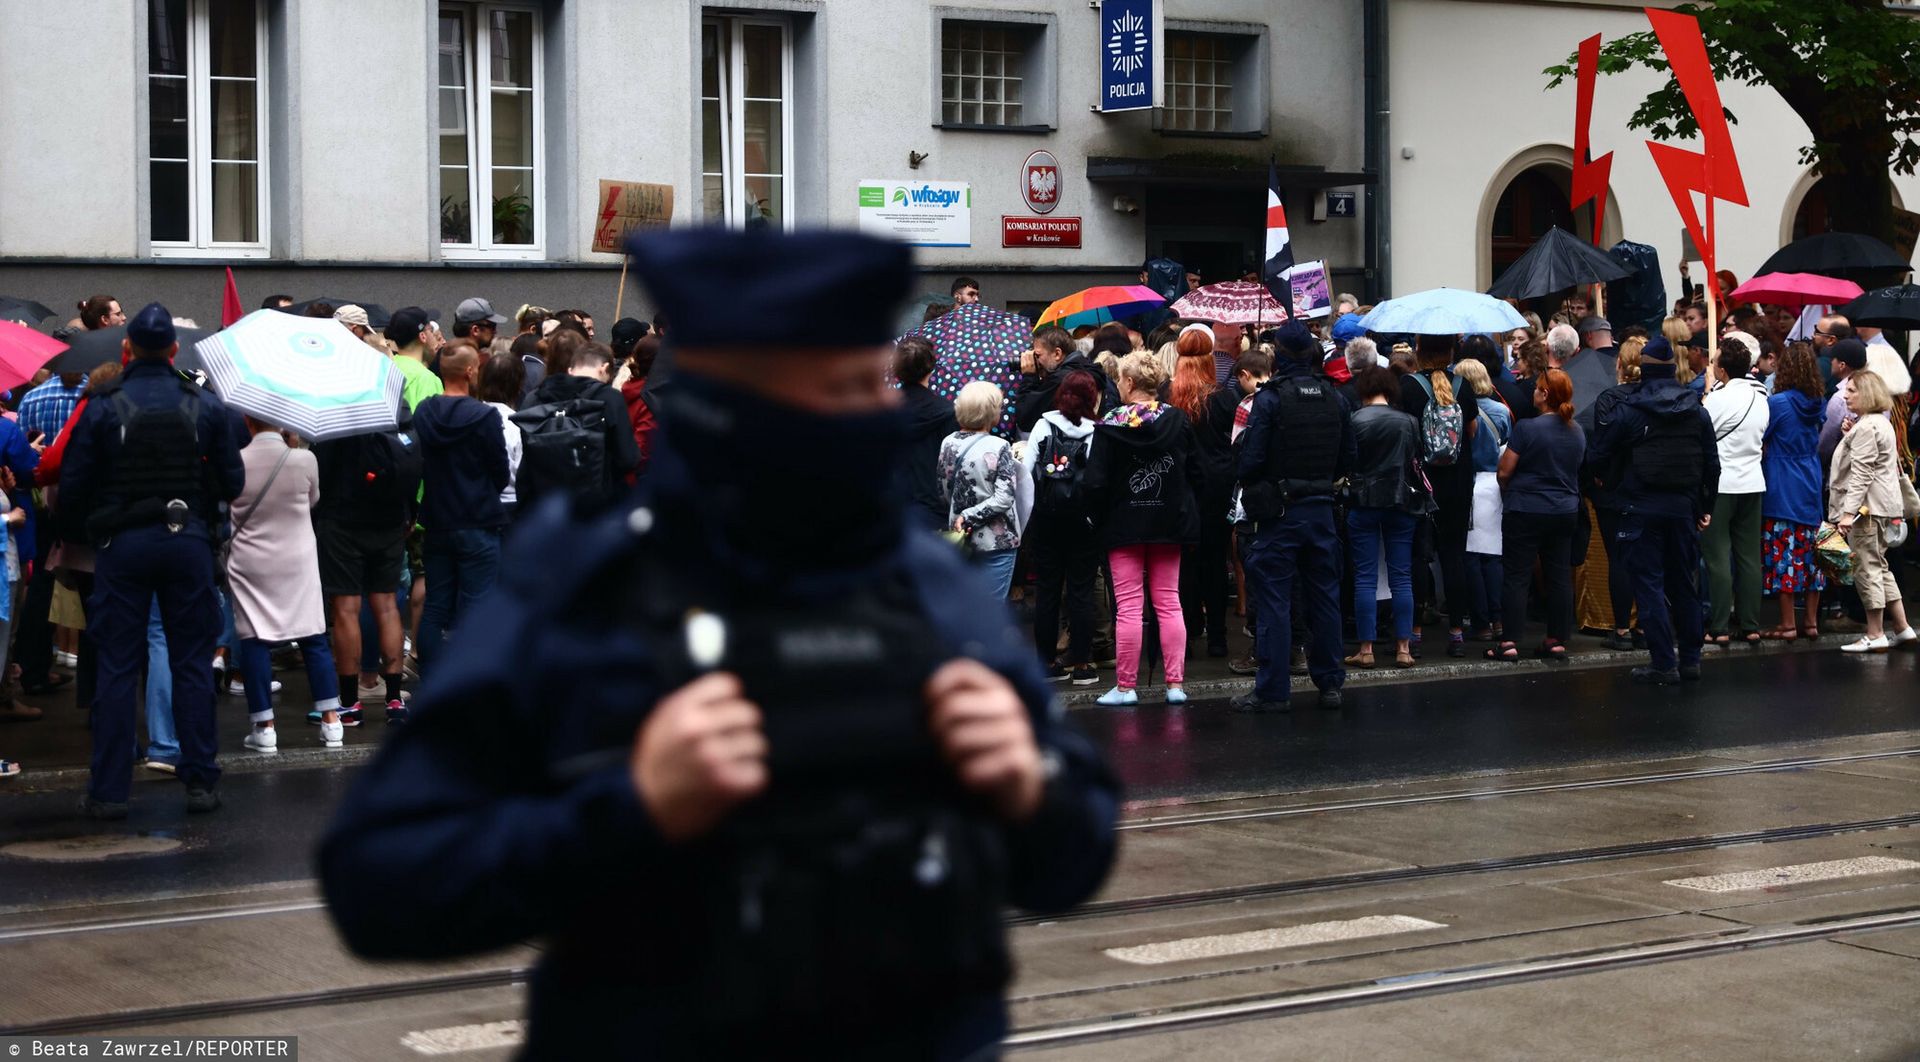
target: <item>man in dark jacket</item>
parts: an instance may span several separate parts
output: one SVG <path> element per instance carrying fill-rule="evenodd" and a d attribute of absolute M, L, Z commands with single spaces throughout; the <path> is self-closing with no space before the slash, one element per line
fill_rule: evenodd
<path fill-rule="evenodd" d="M 1289 709 L 1293 594 L 1295 577 L 1304 577 L 1302 598 L 1308 609 L 1309 671 L 1324 709 L 1342 707 L 1345 672 L 1342 661 L 1341 586 L 1341 541 L 1333 521 L 1338 481 L 1351 474 L 1357 461 L 1357 445 L 1346 403 L 1325 379 L 1313 377 L 1307 358 L 1317 357 L 1317 344 L 1301 325 L 1291 321 L 1278 331 L 1272 378 L 1256 395 L 1237 460 L 1244 505 L 1256 528 L 1245 550 L 1249 594 L 1255 598 L 1259 614 L 1257 657 L 1261 662 L 1254 690 L 1233 700 L 1233 710 L 1249 712 L 1283 711 Z"/>
<path fill-rule="evenodd" d="M 422 553 L 426 571 L 426 601 L 420 618 L 417 652 L 423 673 L 437 656 L 445 633 L 495 581 L 506 514 L 499 497 L 509 482 L 509 467 L 501 420 L 494 409 L 470 396 L 479 371 L 479 355 L 469 346 L 461 344 L 440 359 L 444 393 L 422 401 L 413 413 L 413 426 L 423 448 L 423 489 L 420 522 L 425 531 Z"/>
<path fill-rule="evenodd" d="M 563 375 L 548 376 L 520 406 L 522 412 L 538 406 L 597 403 L 601 410 L 601 429 L 604 435 L 605 468 L 600 488 L 577 496 L 575 500 L 590 507 L 603 505 L 624 492 L 641 460 L 625 396 L 609 384 L 613 370 L 613 352 L 607 345 L 593 341 L 577 348 Z M 522 509 L 534 504 L 554 487 L 527 476 L 516 487 Z"/>
<path fill-rule="evenodd" d="M 187 790 L 187 810 L 201 812 L 218 808 L 212 655 L 221 627 L 212 548 L 219 504 L 237 498 L 246 478 L 228 411 L 216 396 L 190 383 L 170 365 L 179 344 L 167 308 L 153 302 L 128 322 L 123 352 L 129 360 L 121 380 L 95 393 L 72 430 L 61 475 L 61 508 L 85 515 L 88 536 L 97 546 L 94 590 L 89 601 L 88 624 L 97 649 L 97 691 L 93 702 L 91 779 L 81 811 L 98 819 L 126 817 L 134 743 L 134 715 L 150 611 L 157 597 L 171 663 L 174 717 L 182 756 L 175 773 Z"/>
<path fill-rule="evenodd" d="M 321 873 L 336 922 L 353 949 L 373 957 L 445 957 L 540 938 L 523 1059 L 574 1059 L 641 1051 L 648 1058 L 984 1058 L 1006 1033 L 1003 905 L 1057 911 L 1092 895 L 1111 861 L 1118 789 L 1094 750 L 1064 720 L 1028 640 L 950 545 L 909 527 L 890 478 L 903 428 L 887 373 L 896 307 L 915 282 L 905 246 L 855 234 L 697 229 L 650 233 L 634 241 L 636 272 L 676 323 L 677 379 L 660 404 L 661 432 L 647 481 L 608 513 L 583 514 L 545 505 L 518 526 L 498 608 L 459 631 L 447 665 L 426 679 L 417 720 L 383 745 L 321 847 Z M 859 308 L 821 316 L 819 307 L 849 289 L 862 292 Z M 744 291 L 755 312 L 727 312 Z"/>
<path fill-rule="evenodd" d="M 1078 370 L 1088 372 L 1100 383 L 1102 395 L 1100 414 L 1120 405 L 1118 390 L 1096 362 L 1078 351 L 1070 333 L 1060 328 L 1048 328 L 1035 335 L 1031 349 L 1022 355 L 1021 366 L 1023 378 L 1015 396 L 1015 418 L 1020 432 L 1031 432 L 1044 414 L 1054 408 L 1054 392 L 1068 373 Z"/>
<path fill-rule="evenodd" d="M 895 367 L 908 423 L 908 439 L 903 448 L 899 470 L 901 495 L 912 505 L 917 522 L 930 530 L 943 531 L 948 523 L 948 502 L 938 487 L 937 462 L 943 439 L 959 430 L 952 403 L 924 385 L 936 365 L 936 351 L 930 339 L 910 334 L 896 343 Z M 924 512 L 926 520 L 917 519 Z"/>
<path fill-rule="evenodd" d="M 1633 669 L 1634 682 L 1667 686 L 1698 679 L 1704 627 L 1698 579 L 1701 558 L 1699 535 L 1709 524 L 1718 489 L 1719 461 L 1712 423 L 1697 394 L 1674 380 L 1674 351 L 1664 338 L 1654 337 L 1642 351 L 1642 379 L 1639 389 L 1626 395 L 1601 423 L 1589 446 L 1584 467 L 1594 483 L 1621 506 L 1616 533 L 1617 554 L 1633 572 L 1635 603 L 1651 656 L 1651 666 Z"/>

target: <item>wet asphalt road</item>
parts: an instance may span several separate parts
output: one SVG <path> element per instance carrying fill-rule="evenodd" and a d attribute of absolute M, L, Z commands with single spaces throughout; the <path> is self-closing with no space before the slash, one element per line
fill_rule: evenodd
<path fill-rule="evenodd" d="M 1291 714 L 1250 717 L 1227 712 L 1223 701 L 1198 702 L 1176 709 L 1150 704 L 1129 710 L 1077 709 L 1070 717 L 1108 751 L 1133 800 L 1170 800 L 1704 753 L 1722 749 L 1920 728 L 1920 653 L 1854 659 L 1833 651 L 1745 657 L 1737 653 L 1708 661 L 1704 683 L 1675 689 L 1648 689 L 1629 683 L 1626 668 L 1412 683 L 1351 691 L 1344 711 L 1321 711 L 1305 696 Z M 16 786 L 0 792 L 0 843 L 91 834 L 143 833 L 181 841 L 178 851 L 126 861 L 47 863 L 0 859 L 0 910 L 84 904 L 162 895 L 236 890 L 311 877 L 313 849 L 334 806 L 349 793 L 357 768 L 335 767 L 230 774 L 222 786 L 227 806 L 210 816 L 188 816 L 178 783 L 157 777 L 135 785 L 132 816 L 124 823 L 88 824 L 73 814 L 77 791 Z"/>

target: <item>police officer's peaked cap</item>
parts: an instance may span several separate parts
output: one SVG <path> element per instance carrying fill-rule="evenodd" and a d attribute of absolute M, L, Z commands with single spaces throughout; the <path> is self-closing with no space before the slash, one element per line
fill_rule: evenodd
<path fill-rule="evenodd" d="M 1312 356 L 1317 358 L 1320 352 L 1320 345 L 1308 329 L 1297 321 L 1289 321 L 1275 331 L 1275 345 L 1278 352 L 1296 359 Z"/>
<path fill-rule="evenodd" d="M 157 302 L 151 302 L 126 322 L 126 336 L 133 346 L 145 351 L 159 352 L 168 350 L 177 340 L 177 333 L 169 309 Z"/>
<path fill-rule="evenodd" d="M 742 231 L 703 227 L 639 233 L 627 245 L 636 273 L 672 324 L 671 341 L 681 348 L 728 347 L 841 348 L 884 344 L 895 339 L 899 308 L 916 280 L 911 251 L 905 244 L 850 232 L 818 230 L 787 233 L 764 228 Z"/>

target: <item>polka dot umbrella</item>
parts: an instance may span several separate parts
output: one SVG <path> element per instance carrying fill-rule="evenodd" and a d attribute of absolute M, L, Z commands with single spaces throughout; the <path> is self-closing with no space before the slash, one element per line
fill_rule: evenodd
<path fill-rule="evenodd" d="M 213 388 L 228 405 L 255 418 L 315 441 L 396 428 L 403 381 L 391 360 L 333 320 L 299 317 L 271 310 L 259 310 L 196 344 L 194 348 Z"/>
<path fill-rule="evenodd" d="M 1013 393 L 1020 379 L 1019 366 L 1022 353 L 1032 348 L 1032 324 L 1024 317 L 980 303 L 964 304 L 912 331 L 933 341 L 937 357 L 936 368 L 926 383 L 930 390 L 951 401 L 969 381 L 984 380 L 1000 385 L 1006 397 L 1000 432 L 1013 438 Z"/>

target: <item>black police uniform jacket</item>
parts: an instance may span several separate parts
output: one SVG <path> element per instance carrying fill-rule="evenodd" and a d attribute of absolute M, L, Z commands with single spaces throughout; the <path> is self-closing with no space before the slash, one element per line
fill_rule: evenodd
<path fill-rule="evenodd" d="M 501 585 L 478 603 L 421 693 L 413 720 L 389 741 L 348 798 L 320 850 L 320 872 L 338 927 L 356 952 L 378 958 L 444 958 L 545 937 L 545 956 L 532 982 L 527 1058 L 837 1057 L 966 1058 L 991 1049 L 1007 1028 L 999 990 L 950 993 L 935 1005 L 897 1014 L 877 1007 L 834 1015 L 826 1042 L 756 1037 L 751 1026 L 717 1041 L 712 1023 L 697 1016 L 714 1003 L 688 972 L 719 944 L 689 931 L 685 891 L 672 888 L 696 855 L 660 838 L 629 777 L 632 738 L 656 699 L 679 685 L 654 679 L 663 640 L 608 615 L 606 603 L 624 594 L 605 574 L 624 559 L 658 548 L 674 570 L 698 581 L 727 579 L 679 497 L 662 502 L 652 482 L 637 497 L 584 524 L 569 520 L 556 499 L 527 517 L 508 544 Z M 1050 774 L 1040 812 L 1019 827 L 992 820 L 1004 853 L 1004 898 L 1018 907 L 1046 913 L 1080 903 L 1099 887 L 1113 856 L 1119 789 L 1096 752 L 1064 722 L 1027 637 L 952 548 L 934 536 L 910 531 L 895 550 L 863 570 L 828 574 L 813 590 L 840 594 L 883 577 L 906 587 L 932 626 L 942 657 L 973 657 L 1011 681 L 1025 703 Z M 986 936 L 1001 931 L 996 907 Z"/>

